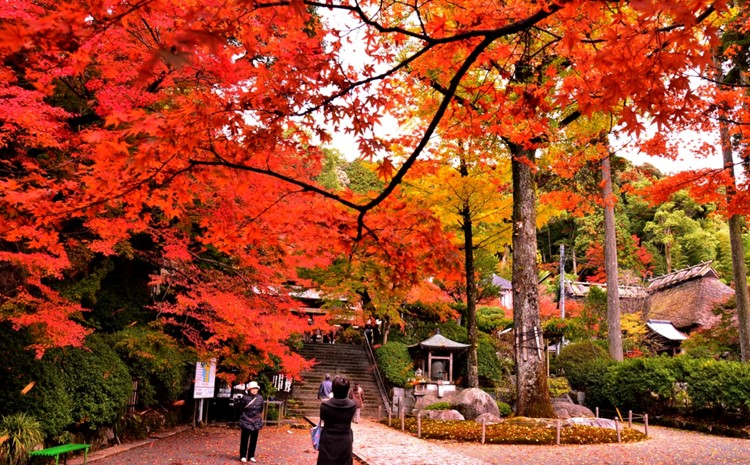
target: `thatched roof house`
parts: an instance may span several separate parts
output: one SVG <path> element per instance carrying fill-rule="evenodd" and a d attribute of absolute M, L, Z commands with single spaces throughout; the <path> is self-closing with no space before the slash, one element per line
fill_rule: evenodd
<path fill-rule="evenodd" d="M 674 326 L 681 331 L 688 332 L 698 328 L 709 328 L 715 326 L 721 318 L 713 313 L 713 309 L 718 305 L 725 302 L 734 294 L 734 290 L 720 281 L 717 272 L 710 266 L 712 262 L 705 262 L 700 264 L 676 271 L 650 280 L 647 289 L 649 296 L 649 305 L 646 318 L 652 320 L 664 320 L 671 321 Z"/>
<path fill-rule="evenodd" d="M 619 293 L 620 309 L 621 313 L 632 313 L 645 310 L 647 306 L 648 293 L 641 285 L 628 285 L 620 284 L 618 287 Z M 607 288 L 606 284 L 595 283 L 575 281 L 566 281 L 565 286 L 566 298 L 581 301 L 585 299 L 591 288 L 595 286 L 600 288 L 606 292 Z"/>
<path fill-rule="evenodd" d="M 660 320 L 647 320 L 646 324 L 649 331 L 648 336 L 656 348 L 657 353 L 668 353 L 673 356 L 679 353 L 680 349 L 680 345 L 682 341 L 688 338 L 688 336 L 676 329 L 670 321 Z"/>

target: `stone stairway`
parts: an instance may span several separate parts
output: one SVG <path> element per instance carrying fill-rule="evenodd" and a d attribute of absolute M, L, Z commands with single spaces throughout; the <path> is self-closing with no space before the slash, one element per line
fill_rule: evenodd
<path fill-rule="evenodd" d="M 302 373 L 302 380 L 294 383 L 292 393 L 294 405 L 289 407 L 289 415 L 295 415 L 313 417 L 319 417 L 320 402 L 317 397 L 319 386 L 326 373 L 330 374 L 332 378 L 338 375 L 346 377 L 350 382 L 352 386 L 355 381 L 360 383 L 365 395 L 365 404 L 361 414 L 365 418 L 377 418 L 378 408 L 382 403 L 375 376 L 365 348 L 361 345 L 341 344 L 305 343 L 303 348 L 299 352 L 305 359 L 318 361 L 313 369 Z"/>

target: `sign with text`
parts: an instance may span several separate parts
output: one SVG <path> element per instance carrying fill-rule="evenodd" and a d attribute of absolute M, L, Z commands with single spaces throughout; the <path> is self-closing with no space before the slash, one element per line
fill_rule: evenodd
<path fill-rule="evenodd" d="M 210 398 L 214 398 L 216 369 L 216 359 L 211 359 L 211 362 L 196 362 L 196 368 L 194 386 L 194 399 Z"/>

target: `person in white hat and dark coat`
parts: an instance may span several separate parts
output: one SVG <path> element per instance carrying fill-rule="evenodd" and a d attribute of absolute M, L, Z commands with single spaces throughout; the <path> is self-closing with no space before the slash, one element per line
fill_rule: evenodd
<path fill-rule="evenodd" d="M 259 386 L 257 382 L 252 381 L 246 384 L 246 391 L 239 403 L 242 409 L 239 422 L 241 429 L 240 460 L 243 462 L 257 462 L 255 455 L 259 431 L 263 427 L 262 414 L 264 398 L 259 394 Z"/>

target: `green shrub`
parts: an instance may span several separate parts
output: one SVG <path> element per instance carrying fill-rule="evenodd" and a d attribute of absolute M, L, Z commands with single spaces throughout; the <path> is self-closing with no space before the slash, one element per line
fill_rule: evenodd
<path fill-rule="evenodd" d="M 571 387 L 567 379 L 563 377 L 549 377 L 548 380 L 548 387 L 550 395 L 553 399 L 565 395 L 571 391 Z"/>
<path fill-rule="evenodd" d="M 192 352 L 183 348 L 171 337 L 161 332 L 146 328 L 133 327 L 122 331 L 116 334 L 114 346 L 120 358 L 125 362 L 132 377 L 138 381 L 139 401 L 143 406 L 148 407 L 154 406 L 160 403 L 171 403 L 179 399 L 186 385 L 191 379 L 193 366 L 190 362 L 194 361 L 196 357 Z"/>
<path fill-rule="evenodd" d="M 506 417 L 511 416 L 513 412 L 511 407 L 507 403 L 500 401 L 496 401 L 499 411 L 499 413 L 501 417 Z"/>
<path fill-rule="evenodd" d="M 132 391 L 132 380 L 126 366 L 114 351 L 111 338 L 105 336 L 93 335 L 88 338 L 84 349 L 72 348 L 65 349 L 60 356 L 58 362 L 64 369 L 64 376 L 66 389 L 73 403 L 72 413 L 74 421 L 86 426 L 92 431 L 103 425 L 113 425 L 125 411 L 129 397 Z"/>
<path fill-rule="evenodd" d="M 585 388 L 586 400 L 586 406 L 598 406 L 604 408 L 613 407 L 607 396 L 605 388 L 605 383 L 606 375 L 610 366 L 617 363 L 610 359 L 597 359 L 591 361 L 585 365 L 587 369 L 587 379 Z"/>
<path fill-rule="evenodd" d="M 12 465 L 18 465 L 26 463 L 29 457 L 29 452 L 42 443 L 44 438 L 41 424 L 33 417 L 24 413 L 17 413 L 9 416 L 5 416 L 0 419 L 0 438 L 5 439 L 0 444 L 0 458 L 5 463 Z"/>
<path fill-rule="evenodd" d="M 23 329 L 17 331 L 7 322 L 1 322 L 0 327 L 0 352 L 13 355 L 0 360 L 0 416 L 7 416 L 17 413 L 26 413 L 36 418 L 43 418 L 42 429 L 46 436 L 57 435 L 73 422 L 72 413 L 72 402 L 65 387 L 65 381 L 61 367 L 54 355 L 60 350 L 49 350 L 40 361 L 32 350 L 27 349 L 33 342 L 27 330 Z M 17 395 L 28 386 L 32 386 L 25 395 Z"/>
<path fill-rule="evenodd" d="M 554 317 L 546 320 L 543 324 L 543 329 L 545 336 L 556 335 L 558 338 L 563 337 L 569 341 L 580 341 L 589 337 L 589 333 L 580 318 L 569 318 L 563 319 L 558 317 Z"/>
<path fill-rule="evenodd" d="M 344 331 L 339 334 L 339 342 L 349 344 L 362 344 L 362 333 L 358 330 L 352 327 L 347 327 Z"/>
<path fill-rule="evenodd" d="M 477 354 L 478 360 L 478 374 L 481 382 L 486 385 L 497 386 L 510 371 L 512 367 L 512 360 L 502 360 L 497 356 L 498 350 L 495 340 L 483 333 L 479 333 Z"/>
<path fill-rule="evenodd" d="M 448 402 L 440 401 L 442 402 L 436 402 L 429 405 L 424 408 L 424 410 L 451 410 L 452 408 L 451 404 Z"/>
<path fill-rule="evenodd" d="M 595 382 L 591 375 L 591 369 L 590 365 L 594 362 L 601 360 L 611 360 L 606 350 L 591 341 L 583 341 L 565 346 L 561 351 L 555 362 L 557 367 L 561 368 L 571 387 L 577 390 L 586 390 L 588 386 Z"/>
<path fill-rule="evenodd" d="M 640 358 L 628 359 L 609 367 L 605 376 L 604 392 L 607 398 L 611 404 L 623 410 L 631 410 L 643 412 L 653 412 L 668 405 L 672 400 L 674 392 L 674 384 L 677 380 L 674 360 L 667 357 L 655 357 L 653 358 Z"/>
<path fill-rule="evenodd" d="M 387 382 L 394 386 L 401 387 L 406 387 L 409 379 L 413 373 L 413 364 L 406 345 L 402 343 L 394 342 L 390 342 L 377 349 L 375 353 L 379 367 Z"/>
<path fill-rule="evenodd" d="M 487 333 L 492 333 L 498 330 L 506 327 L 510 324 L 512 324 L 512 319 L 506 318 L 504 309 L 500 307 L 479 307 L 477 310 L 477 328 L 481 331 Z"/>
<path fill-rule="evenodd" d="M 745 364 L 739 362 L 708 360 L 694 360 L 690 365 L 686 378 L 687 390 L 691 404 L 694 410 L 711 410 L 719 414 L 727 412 L 738 412 L 743 415 L 750 415 L 750 368 Z"/>

